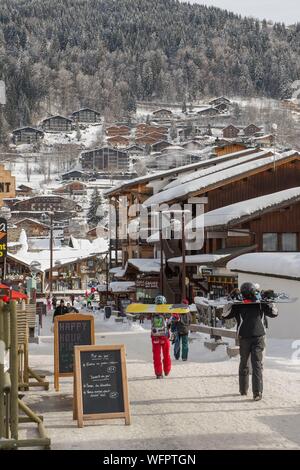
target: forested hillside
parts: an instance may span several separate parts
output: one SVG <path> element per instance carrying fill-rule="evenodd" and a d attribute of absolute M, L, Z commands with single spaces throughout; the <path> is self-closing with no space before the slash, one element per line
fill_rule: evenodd
<path fill-rule="evenodd" d="M 108 116 L 117 117 L 135 108 L 136 100 L 149 100 L 153 99 L 174 100 L 193 99 L 208 95 L 264 95 L 278 98 L 286 93 L 290 83 L 300 77 L 300 25 L 287 29 L 283 24 L 276 24 L 272 27 L 251 19 L 244 19 L 226 11 L 210 7 L 181 3 L 175 0 L 0 0 L 0 79 L 5 79 L 8 93 L 8 102 L 2 122 L 2 128 L 22 125 L 33 121 L 51 111 L 68 113 L 80 106 L 86 105 L 99 109 Z"/>

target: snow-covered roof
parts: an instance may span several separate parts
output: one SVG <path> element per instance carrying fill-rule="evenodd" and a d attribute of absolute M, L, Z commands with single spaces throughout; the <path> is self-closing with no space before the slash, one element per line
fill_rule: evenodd
<path fill-rule="evenodd" d="M 260 158 L 267 157 L 270 153 L 270 151 L 264 150 L 250 154 L 246 152 L 243 156 L 237 156 L 237 158 L 232 160 L 227 161 L 205 169 L 199 170 L 189 174 L 181 176 L 164 187 L 164 190 L 171 188 L 195 179 L 201 177 L 220 171 L 224 169 L 232 167 L 240 164 L 246 162 Z"/>
<path fill-rule="evenodd" d="M 160 271 L 160 259 L 149 259 L 135 258 L 133 259 L 129 259 L 128 262 L 129 265 L 133 266 L 141 272 L 146 273 L 159 273 Z"/>
<path fill-rule="evenodd" d="M 21 225 L 25 222 L 29 222 L 42 227 L 50 229 L 50 226 L 35 219 L 25 217 L 24 219 L 18 220 L 14 222 L 16 226 L 20 226 Z"/>
<path fill-rule="evenodd" d="M 127 292 L 131 292 L 135 290 L 135 282 L 127 281 L 113 281 L 115 282 L 111 282 L 109 285 L 110 290 L 114 293 Z"/>
<path fill-rule="evenodd" d="M 48 250 L 50 241 L 49 238 L 45 238 L 32 237 L 28 238 L 28 242 L 29 250 Z M 53 244 L 54 248 L 58 248 L 61 247 L 61 240 L 54 238 L 53 240 Z"/>
<path fill-rule="evenodd" d="M 237 176 L 243 175 L 254 170 L 259 170 L 259 169 L 274 163 L 279 163 L 293 156 L 300 157 L 297 151 L 290 151 L 285 153 L 273 155 L 269 157 L 262 158 L 225 169 L 203 177 L 200 177 L 196 179 L 162 191 L 147 199 L 143 204 L 146 208 L 152 205 L 156 205 L 175 200 L 188 196 L 201 191 L 204 191 L 211 186 L 220 184 Z"/>
<path fill-rule="evenodd" d="M 233 271 L 239 271 L 249 273 L 255 273 L 260 275 L 277 276 L 285 278 L 290 278 L 300 280 L 300 253 L 279 252 L 273 253 L 251 253 L 240 256 L 232 260 L 227 264 L 227 268 Z"/>
<path fill-rule="evenodd" d="M 187 226 L 187 228 L 212 227 L 223 226 L 238 221 L 242 218 L 250 216 L 255 217 L 257 213 L 267 209 L 273 209 L 279 206 L 281 207 L 284 203 L 288 203 L 300 201 L 300 187 L 295 187 L 289 189 L 250 199 L 242 201 L 210 211 L 195 218 Z"/>
<path fill-rule="evenodd" d="M 87 244 L 83 249 L 80 242 L 73 248 L 68 246 L 54 247 L 53 252 L 53 264 L 54 268 L 57 261 L 62 265 L 70 263 L 87 258 L 94 255 L 107 253 L 108 241 L 102 238 L 98 238 Z M 25 231 L 21 231 L 20 239 L 21 249 L 15 254 L 9 253 L 9 256 L 29 266 L 32 261 L 39 261 L 41 265 L 41 271 L 46 271 L 50 269 L 50 253 L 49 249 L 43 249 L 37 253 L 29 250 L 27 238 Z"/>
<path fill-rule="evenodd" d="M 18 128 L 13 130 L 12 133 L 13 133 L 24 130 L 29 129 L 40 133 L 44 133 L 43 130 L 39 129 L 35 127 L 29 126 L 23 126 L 25 127 Z"/>
<path fill-rule="evenodd" d="M 169 146 L 165 148 L 164 148 L 162 152 L 164 152 L 172 150 L 178 150 L 182 151 L 185 149 L 181 146 L 177 145 L 171 145 Z"/>
<path fill-rule="evenodd" d="M 95 110 L 91 108 L 85 107 L 87 108 L 82 108 L 78 110 L 73 112 L 72 115 L 73 115 L 82 111 L 90 111 L 94 112 L 98 114 L 102 114 L 100 112 Z"/>
<path fill-rule="evenodd" d="M 193 266 L 198 265 L 202 265 L 208 263 L 213 263 L 227 256 L 230 256 L 230 253 L 226 254 L 219 255 L 215 254 L 205 254 L 193 255 L 189 255 L 185 257 L 185 261 L 186 265 L 190 265 Z M 168 263 L 171 264 L 182 264 L 182 257 L 174 257 L 176 258 L 172 258 L 168 259 Z"/>
<path fill-rule="evenodd" d="M 123 266 L 119 266 L 119 267 L 110 268 L 109 273 L 114 275 L 114 276 L 118 278 L 122 278 L 125 275 L 127 267 L 123 268 L 121 267 Z"/>
<path fill-rule="evenodd" d="M 236 152 L 219 157 L 215 157 L 198 162 L 186 165 L 181 166 L 168 170 L 159 171 L 152 174 L 135 178 L 128 181 L 123 182 L 104 192 L 107 195 L 112 194 L 117 191 L 124 188 L 125 189 L 134 185 L 140 182 L 140 184 L 178 174 L 192 171 L 199 168 L 212 166 L 237 157 L 255 152 L 257 150 L 254 148 L 250 148 L 237 152 Z"/>
<path fill-rule="evenodd" d="M 61 115 L 54 115 L 47 117 L 42 120 L 41 122 L 44 122 L 50 119 L 57 118 L 61 118 L 66 120 L 70 122 L 71 122 L 73 121 L 69 118 Z"/>

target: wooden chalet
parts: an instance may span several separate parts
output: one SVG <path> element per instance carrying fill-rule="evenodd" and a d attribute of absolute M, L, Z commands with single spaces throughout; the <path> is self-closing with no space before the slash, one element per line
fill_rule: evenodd
<path fill-rule="evenodd" d="M 115 171 L 123 172 L 127 172 L 129 168 L 129 157 L 127 152 L 116 149 L 109 147 L 103 147 L 83 152 L 80 157 L 83 170 L 91 170 L 108 172 Z"/>
<path fill-rule="evenodd" d="M 213 152 L 218 156 L 224 156 L 222 155 L 230 154 L 235 152 L 239 152 L 247 149 L 247 145 L 245 144 L 232 142 L 231 144 L 229 141 L 229 143 L 221 145 L 216 146 L 213 148 Z"/>
<path fill-rule="evenodd" d="M 155 118 L 158 119 L 169 119 L 173 114 L 171 110 L 163 108 L 157 110 L 152 113 Z"/>
<path fill-rule="evenodd" d="M 16 190 L 16 196 L 19 197 L 28 197 L 33 195 L 34 194 L 34 190 L 30 186 L 24 185 L 19 185 Z"/>
<path fill-rule="evenodd" d="M 47 132 L 67 132 L 72 130 L 73 123 L 72 119 L 59 115 L 54 115 L 56 116 L 51 116 L 48 118 L 44 119 L 41 123 L 43 130 Z"/>
<path fill-rule="evenodd" d="M 151 148 L 153 152 L 159 152 L 163 151 L 163 150 L 171 145 L 167 140 L 163 140 L 156 142 L 151 145 Z"/>
<path fill-rule="evenodd" d="M 28 218 L 24 218 L 24 219 L 17 220 L 13 223 L 19 228 L 24 229 L 28 238 L 33 237 L 48 237 L 50 232 L 50 226 L 37 220 L 32 219 Z"/>
<path fill-rule="evenodd" d="M 128 138 L 125 137 L 120 135 L 115 135 L 117 136 L 108 137 L 107 139 L 107 143 L 112 146 L 118 148 L 120 147 L 125 148 L 129 145 L 130 142 Z"/>
<path fill-rule="evenodd" d="M 106 134 L 108 137 L 121 136 L 129 136 L 131 132 L 130 128 L 127 126 L 123 125 L 121 126 L 111 126 L 107 128 L 106 129 Z"/>
<path fill-rule="evenodd" d="M 44 133 L 42 130 L 32 127 L 26 126 L 12 131 L 13 141 L 13 143 L 17 145 L 20 144 L 34 144 L 41 141 L 44 137 Z"/>
<path fill-rule="evenodd" d="M 263 148 L 264 147 L 272 147 L 274 143 L 274 135 L 272 134 L 266 134 L 268 135 L 264 135 L 256 137 L 253 138 L 253 142 Z"/>
<path fill-rule="evenodd" d="M 220 113 L 225 113 L 229 111 L 229 107 L 228 104 L 224 103 L 222 103 L 214 105 L 214 109 L 215 109 Z"/>
<path fill-rule="evenodd" d="M 231 101 L 227 98 L 223 96 L 210 100 L 209 103 L 212 106 L 216 106 L 222 104 L 231 105 Z"/>
<path fill-rule="evenodd" d="M 154 132 L 162 134 L 168 134 L 168 128 L 163 126 L 154 126 L 146 124 L 141 124 L 136 127 L 136 137 L 140 137 L 147 134 Z"/>
<path fill-rule="evenodd" d="M 83 108 L 81 109 L 73 112 L 72 115 L 72 119 L 76 122 L 86 124 L 101 123 L 101 116 L 100 112 L 97 111 L 90 108 Z"/>
<path fill-rule="evenodd" d="M 252 136 L 256 134 L 261 132 L 261 127 L 259 127 L 253 124 L 251 124 L 249 125 L 243 129 L 244 135 L 247 136 Z"/>
<path fill-rule="evenodd" d="M 219 110 L 216 108 L 212 106 L 208 106 L 210 107 L 203 108 L 196 112 L 199 117 L 204 117 L 208 116 L 209 117 L 213 117 L 219 114 Z"/>
<path fill-rule="evenodd" d="M 13 211 L 24 212 L 54 212 L 54 216 L 58 212 L 71 211 L 80 212 L 82 209 L 80 205 L 70 199 L 67 199 L 60 196 L 51 195 L 47 196 L 35 196 L 15 203 L 12 209 Z"/>
<path fill-rule="evenodd" d="M 71 170 L 68 172 L 63 174 L 62 177 L 61 177 L 63 181 L 67 181 L 69 180 L 76 181 L 80 180 L 82 181 L 86 181 L 89 179 L 90 175 L 90 174 L 84 171 L 78 170 Z"/>
<path fill-rule="evenodd" d="M 240 132 L 240 129 L 237 127 L 231 124 L 230 124 L 222 130 L 223 136 L 225 139 L 230 138 L 237 138 Z"/>
<path fill-rule="evenodd" d="M 192 174 L 200 169 L 206 169 L 214 166 L 222 162 L 232 161 L 239 156 L 245 156 L 253 154 L 258 151 L 252 148 L 242 152 L 224 156 L 194 163 L 190 165 L 175 168 L 160 172 L 156 174 L 143 176 L 117 186 L 105 192 L 110 204 L 116 208 L 118 214 L 119 202 L 122 197 L 126 197 L 128 207 L 130 207 L 135 203 L 142 204 L 149 199 L 150 196 L 162 189 L 169 183 L 186 173 Z M 125 239 L 118 233 L 111 234 L 110 251 L 120 251 L 122 252 L 123 266 L 129 258 L 140 258 L 138 257 L 151 258 L 154 254 L 154 247 L 145 242 L 145 237 L 142 241 L 138 240 Z M 117 240 L 116 244 L 119 248 L 115 250 L 112 240 Z M 136 216 L 132 215 L 128 220 L 128 224 Z M 118 259 L 117 252 L 116 252 L 113 259 Z"/>
<path fill-rule="evenodd" d="M 270 151 L 258 152 L 258 159 L 224 169 L 198 179 L 192 179 L 192 173 L 188 181 L 168 189 L 158 192 L 143 203 L 147 208 L 177 204 L 183 207 L 189 203 L 192 211 L 196 211 L 196 205 L 200 198 L 205 198 L 204 209 L 205 213 L 221 208 L 222 215 L 225 206 L 296 187 L 300 180 L 300 155 L 295 150 L 274 156 Z M 192 259 L 192 264 L 198 266 L 207 266 L 208 258 L 214 267 L 216 261 L 225 262 L 225 257 L 237 256 L 246 252 L 256 249 L 254 241 L 245 239 L 245 234 L 241 233 L 240 241 L 234 236 L 231 247 L 224 245 L 221 236 L 219 240 L 211 232 L 203 246 L 199 245 L 199 250 L 194 245 L 186 255 L 197 257 Z M 175 259 L 180 257 L 181 248 L 180 240 L 175 240 L 178 247 L 171 245 L 172 250 L 168 248 L 169 242 L 165 244 L 164 250 L 167 261 L 171 260 L 179 266 L 170 277 L 172 283 L 180 285 L 180 259 Z M 278 236 L 278 245 L 274 243 L 275 236 L 269 234 L 264 241 L 278 247 L 282 242 Z M 284 240 L 285 246 L 291 247 L 295 236 L 288 235 Z M 263 229 L 268 233 L 275 229 L 274 225 L 269 230 L 264 224 Z M 228 289 L 232 287 L 232 275 L 227 285 Z M 225 264 L 219 268 L 224 269 Z M 289 230 L 295 230 L 292 226 Z M 284 222 L 282 227 L 284 231 Z"/>
<path fill-rule="evenodd" d="M 127 152 L 129 156 L 139 156 L 144 155 L 145 152 L 143 147 L 135 144 L 134 144 L 124 149 Z"/>
<path fill-rule="evenodd" d="M 189 141 L 180 143 L 181 147 L 182 147 L 188 151 L 195 151 L 203 149 L 204 147 L 202 143 L 196 140 L 191 140 Z"/>
<path fill-rule="evenodd" d="M 162 139 L 157 139 L 156 137 L 146 134 L 146 135 L 139 137 L 135 139 L 135 143 L 138 145 L 144 145 L 142 146 L 148 145 L 152 145 L 155 143 L 156 143 Z"/>
<path fill-rule="evenodd" d="M 82 195 L 86 195 L 87 193 L 87 185 L 80 181 L 73 181 L 69 183 L 54 190 L 53 189 L 53 194 L 72 195 L 70 196 Z"/>
<path fill-rule="evenodd" d="M 202 285 L 204 281 L 209 292 L 214 292 L 216 296 L 226 295 L 232 287 L 232 273 L 226 272 L 225 268 L 228 261 L 242 254 L 250 252 L 300 252 L 300 225 L 299 221 L 300 209 L 300 186 L 246 200 L 205 213 L 204 219 L 205 233 L 205 240 L 203 255 L 189 256 L 192 266 L 189 270 L 190 275 L 194 280 L 199 278 L 199 266 L 207 264 L 206 260 L 211 256 L 215 259 L 210 265 L 208 270 L 201 271 Z M 180 259 L 174 262 L 180 265 Z"/>

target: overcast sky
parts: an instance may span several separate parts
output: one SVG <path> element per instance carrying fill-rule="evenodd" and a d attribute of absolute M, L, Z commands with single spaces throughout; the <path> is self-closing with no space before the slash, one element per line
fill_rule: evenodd
<path fill-rule="evenodd" d="M 210 5 L 230 10 L 239 14 L 254 16 L 262 19 L 266 18 L 271 20 L 284 22 L 287 24 L 292 24 L 300 21 L 300 0 L 189 0 L 190 3 L 196 3 Z"/>

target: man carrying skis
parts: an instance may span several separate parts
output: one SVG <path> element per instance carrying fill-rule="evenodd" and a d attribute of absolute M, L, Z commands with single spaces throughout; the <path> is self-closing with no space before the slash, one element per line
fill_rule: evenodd
<path fill-rule="evenodd" d="M 237 335 L 239 339 L 240 349 L 239 384 L 240 394 L 247 395 L 249 386 L 249 369 L 248 364 L 249 356 L 251 357 L 252 371 L 252 383 L 253 399 L 257 401 L 262 399 L 263 385 L 263 353 L 265 346 L 265 317 L 277 318 L 278 310 L 274 303 L 261 302 L 257 298 L 257 287 L 249 281 L 241 285 L 240 291 L 242 300 L 235 303 L 234 300 L 224 307 L 224 311 L 222 316 L 225 320 L 235 318 L 237 322 Z"/>
<path fill-rule="evenodd" d="M 154 368 L 157 379 L 163 379 L 163 370 L 165 375 L 165 376 L 169 375 L 171 368 L 170 346 L 169 331 L 166 318 L 163 314 L 156 313 L 152 315 L 151 326 L 151 331 L 152 347 Z M 161 295 L 156 297 L 155 302 L 156 305 L 167 304 L 165 297 Z"/>

